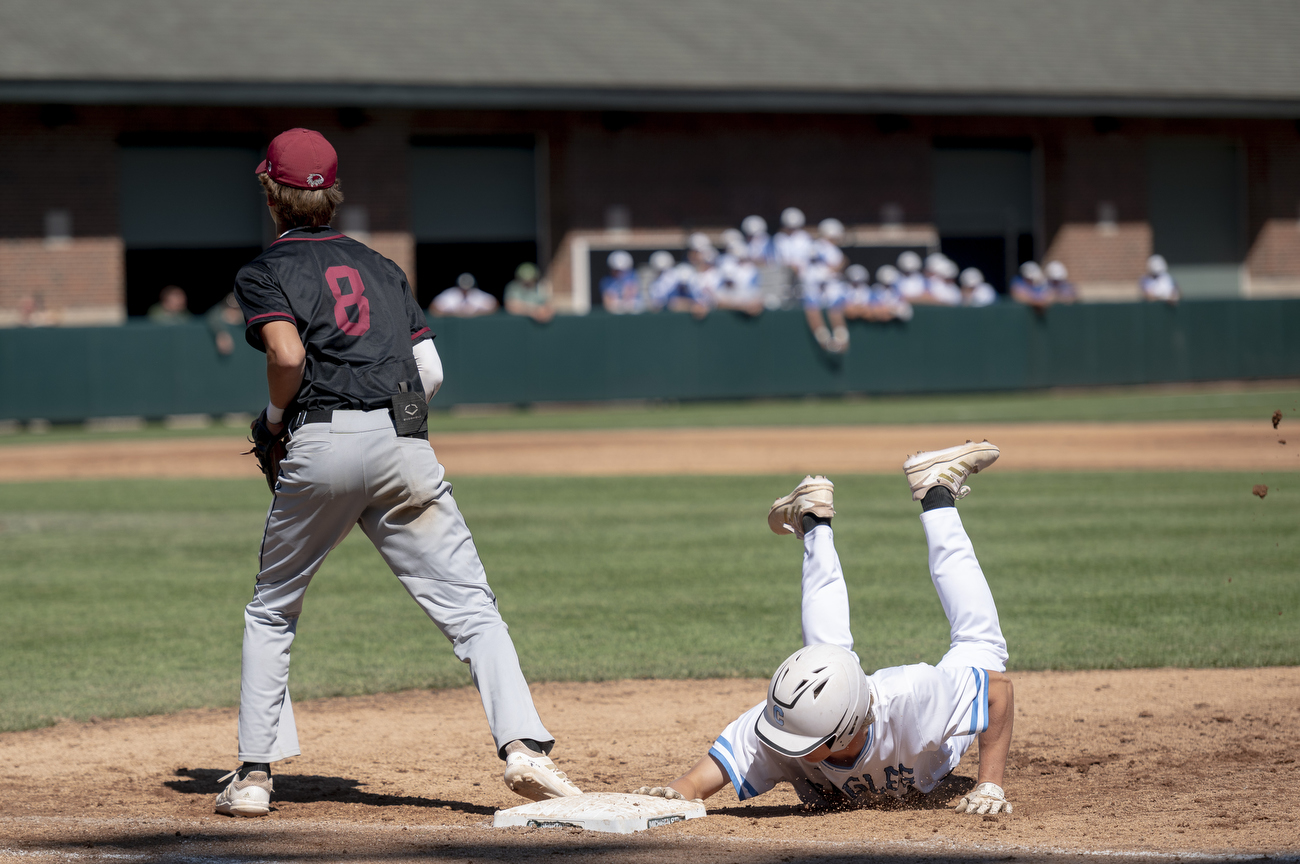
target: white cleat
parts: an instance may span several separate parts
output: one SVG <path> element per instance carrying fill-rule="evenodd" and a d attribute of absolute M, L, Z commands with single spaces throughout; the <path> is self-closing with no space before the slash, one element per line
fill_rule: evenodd
<path fill-rule="evenodd" d="M 771 507 L 768 516 L 768 523 L 771 530 L 778 535 L 790 533 L 800 538 L 804 536 L 802 518 L 805 513 L 810 513 L 821 518 L 829 519 L 834 516 L 833 497 L 834 484 L 823 475 L 809 475 L 788 495 L 775 501 Z"/>
<path fill-rule="evenodd" d="M 1001 455 L 998 447 L 986 441 L 977 444 L 967 440 L 965 444 L 936 451 L 922 451 L 903 462 L 903 469 L 911 487 L 913 500 L 920 501 L 930 489 L 937 485 L 945 486 L 953 493 L 954 499 L 964 498 L 971 490 L 963 484 L 969 475 L 977 473 L 991 465 Z"/>
<path fill-rule="evenodd" d="M 536 801 L 581 795 L 582 791 L 568 779 L 565 773 L 559 770 L 548 756 L 529 751 L 518 751 L 508 754 L 504 780 L 511 791 L 530 800 Z"/>
<path fill-rule="evenodd" d="M 250 771 L 243 781 L 237 778 L 237 769 L 219 780 L 218 783 L 234 777 L 227 787 L 218 794 L 215 803 L 215 812 L 224 815 L 248 817 L 264 816 L 268 813 L 273 786 L 271 778 L 263 771 Z"/>

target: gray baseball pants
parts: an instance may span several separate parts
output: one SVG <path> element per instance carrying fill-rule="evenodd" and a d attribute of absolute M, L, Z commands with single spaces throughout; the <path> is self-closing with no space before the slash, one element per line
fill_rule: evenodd
<path fill-rule="evenodd" d="M 329 552 L 358 524 L 404 587 L 451 643 L 456 657 L 468 664 L 498 750 L 515 739 L 528 738 L 549 747 L 553 739 L 538 716 L 506 625 L 502 619 L 471 536 L 432 448 L 426 440 L 396 436 L 388 411 L 334 411 L 332 423 L 306 424 L 293 433 L 266 524 L 253 600 L 246 606 L 238 732 L 241 762 L 272 762 L 300 754 L 288 686 L 290 654 L 306 588 Z"/>

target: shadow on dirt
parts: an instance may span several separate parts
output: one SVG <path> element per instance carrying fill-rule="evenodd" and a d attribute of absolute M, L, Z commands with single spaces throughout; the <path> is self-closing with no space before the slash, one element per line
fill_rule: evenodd
<path fill-rule="evenodd" d="M 976 784 L 972 778 L 950 774 L 927 795 L 914 791 L 900 799 L 887 795 L 865 796 L 855 801 L 840 803 L 831 802 L 825 805 L 765 806 L 744 805 L 728 807 L 712 807 L 707 811 L 711 814 L 733 816 L 740 818 L 755 819 L 796 816 L 813 816 L 850 811 L 873 811 L 884 812 L 948 810 L 955 798 L 967 794 Z"/>
<path fill-rule="evenodd" d="M 325 801 L 362 804 L 375 807 L 406 806 L 448 809 L 465 813 L 490 816 L 495 812 L 495 808 L 458 801 L 368 792 L 361 789 L 359 781 L 349 778 L 314 775 L 273 774 L 274 790 L 273 802 L 292 803 L 311 803 Z M 216 796 L 224 785 L 217 781 L 228 772 L 218 769 L 199 769 L 181 768 L 174 773 L 178 779 L 166 781 L 164 785 L 182 794 L 207 795 Z"/>
<path fill-rule="evenodd" d="M 50 854 L 91 859 L 123 857 L 142 862 L 199 861 L 222 864 L 256 861 L 295 862 L 382 862 L 394 864 L 446 861 L 482 863 L 572 860 L 619 864 L 662 864 L 667 861 L 693 861 L 705 864 L 777 864 L 812 861 L 822 864 L 986 864 L 1014 859 L 1019 864 L 1088 864 L 1076 856 L 1021 851 L 1009 856 L 1006 850 L 919 849 L 914 852 L 891 849 L 833 850 L 800 846 L 798 837 L 779 843 L 728 838 L 621 836 L 566 829 L 504 829 L 483 840 L 454 839 L 417 830 L 350 830 L 349 836 L 250 831 L 255 825 L 240 821 L 238 830 L 228 832 L 196 831 L 157 832 L 73 839 L 27 846 L 22 855 Z M 1155 860 L 1138 855 L 1129 864 L 1161 864 Z"/>

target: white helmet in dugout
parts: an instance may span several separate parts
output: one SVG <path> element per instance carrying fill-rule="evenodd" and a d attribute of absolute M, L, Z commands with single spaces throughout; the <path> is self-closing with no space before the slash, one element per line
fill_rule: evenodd
<path fill-rule="evenodd" d="M 874 721 L 870 688 L 865 674 L 853 653 L 837 645 L 818 644 L 804 647 L 789 657 L 774 674 L 769 685 L 766 708 L 756 723 L 756 734 L 765 745 L 787 756 L 802 757 L 828 744 L 832 753 L 844 750 L 860 731 Z"/>

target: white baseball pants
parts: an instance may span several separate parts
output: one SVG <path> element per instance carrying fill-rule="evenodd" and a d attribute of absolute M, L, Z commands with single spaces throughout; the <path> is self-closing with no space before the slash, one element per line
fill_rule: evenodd
<path fill-rule="evenodd" d="M 1008 655 L 993 597 L 955 506 L 923 512 L 920 517 L 927 538 L 929 567 L 933 584 L 950 624 L 950 648 L 937 666 L 965 666 L 1004 672 Z M 847 590 L 830 526 L 818 525 L 804 535 L 801 618 L 805 645 L 829 643 L 853 650 Z"/>
<path fill-rule="evenodd" d="M 404 587 L 452 644 L 455 656 L 470 666 L 498 751 L 513 739 L 528 738 L 547 745 L 554 740 L 538 716 L 507 627 L 500 615 L 472 538 L 433 451 L 426 440 L 396 437 L 388 411 L 335 411 L 332 423 L 308 424 L 294 432 L 267 519 L 254 595 L 245 612 L 239 721 L 239 760 L 246 762 L 272 762 L 300 754 L 288 686 L 290 655 L 306 588 L 329 552 L 358 524 Z"/>

